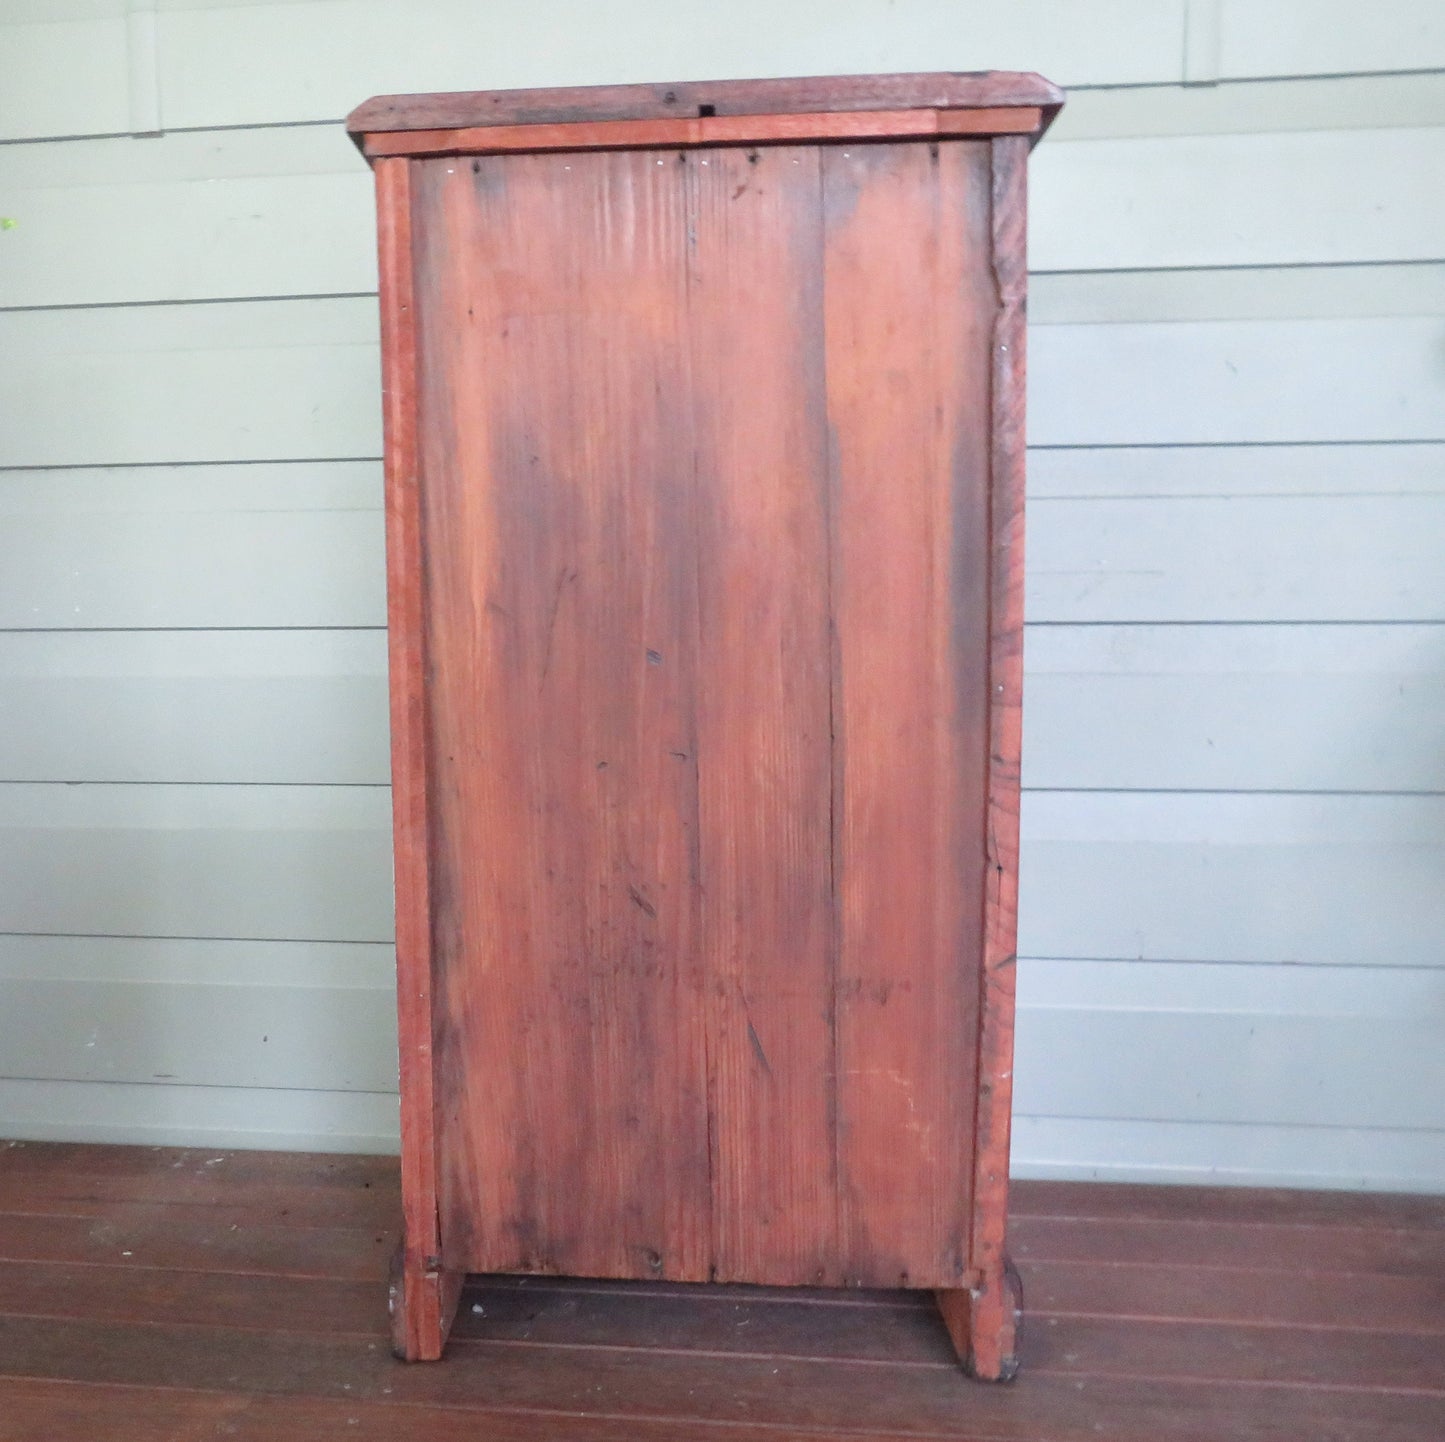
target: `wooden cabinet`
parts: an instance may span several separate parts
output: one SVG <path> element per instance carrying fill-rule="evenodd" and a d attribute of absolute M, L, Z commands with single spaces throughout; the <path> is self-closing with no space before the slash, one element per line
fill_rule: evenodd
<path fill-rule="evenodd" d="M 530 1272 L 617 1278 L 934 1289 L 960 1354 L 981 1377 L 1011 1372 L 1015 1305 L 1004 1254 L 1012 1037 L 1020 722 L 1026 154 L 1061 100 L 1035 75 L 896 76 L 378 98 L 348 122 L 375 169 L 380 223 L 405 1229 L 393 1298 L 397 1350 L 411 1359 L 439 1356 L 465 1272 Z"/>

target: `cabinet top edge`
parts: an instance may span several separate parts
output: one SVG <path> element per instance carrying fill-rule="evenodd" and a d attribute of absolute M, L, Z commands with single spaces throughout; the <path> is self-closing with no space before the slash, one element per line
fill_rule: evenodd
<path fill-rule="evenodd" d="M 781 116 L 873 111 L 1037 109 L 1041 115 L 1031 138 L 1041 137 L 1064 102 L 1063 91 L 1035 73 L 988 71 L 731 80 L 377 96 L 363 102 L 347 118 L 346 127 L 364 153 L 367 136 L 486 128 L 710 117 Z M 405 153 L 404 146 L 392 145 L 389 153 Z"/>

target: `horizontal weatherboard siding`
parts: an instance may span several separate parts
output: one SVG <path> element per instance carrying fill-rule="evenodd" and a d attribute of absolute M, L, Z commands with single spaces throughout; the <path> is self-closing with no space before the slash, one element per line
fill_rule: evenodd
<path fill-rule="evenodd" d="M 172 134 L 145 140 L 115 138 L 0 148 L 0 179 L 8 212 L 23 222 L 6 236 L 6 264 L 0 271 L 0 306 L 60 306 L 346 294 L 375 291 L 376 276 L 371 175 L 339 125 Z M 1438 261 L 1445 206 L 1436 178 L 1445 127 L 1440 125 L 1381 129 L 1095 138 L 1040 146 L 1032 170 L 1031 265 L 1042 272 Z"/>
<path fill-rule="evenodd" d="M 1445 68 L 1445 20 L 1424 0 L 1378 0 L 1367 9 L 1349 0 L 1222 0 L 1218 53 L 1198 44 L 1207 27 L 1187 23 L 1193 0 L 1019 0 L 1005 7 L 982 0 L 847 0 L 798 0 L 784 12 L 756 0 L 696 15 L 688 25 L 660 25 L 655 0 L 621 0 L 604 8 L 573 0 L 481 8 L 465 0 L 418 0 L 408 7 L 408 32 L 432 40 L 397 50 L 394 6 L 384 0 L 271 0 L 242 6 L 229 0 L 162 0 L 150 25 L 126 28 L 127 0 L 95 0 L 85 4 L 9 6 L 0 30 L 0 59 L 17 83 L 7 86 L 0 139 L 123 133 L 162 121 L 169 129 L 337 121 L 367 94 L 763 75 L 864 73 L 895 70 L 1035 69 L 1067 87 L 1173 85 L 1186 78 L 1235 80 L 1409 72 Z"/>
<path fill-rule="evenodd" d="M 1368 791 L 1445 793 L 1445 755 L 1439 718 L 1445 714 L 1445 625 L 1238 625 L 1207 622 L 1195 625 L 1063 625 L 1030 627 L 1025 642 L 1027 714 L 1024 783 L 1030 789 L 1341 792 Z"/>
<path fill-rule="evenodd" d="M 1438 741 L 1445 708 L 1445 624 L 1223 624 L 1209 621 L 1187 625 L 1041 623 L 1028 628 L 1024 661 L 1029 705 L 1024 781 L 1026 789 L 1445 792 L 1445 750 Z M 386 785 L 389 775 L 385 634 L 380 628 L 19 631 L 0 632 L 0 743 L 11 781 L 76 782 Z M 1120 745 L 1120 717 L 1127 717 L 1129 744 Z"/>
<path fill-rule="evenodd" d="M 88 629 L 284 627 L 376 627 L 385 623 L 384 552 L 377 463 L 316 461 L 287 467 L 213 466 L 161 471 L 102 468 L 52 474 L 0 473 L 0 512 L 17 556 L 0 575 L 0 627 L 11 629 Z M 1241 481 L 1242 494 L 1030 495 L 1027 601 L 1030 622 L 1426 623 L 1445 620 L 1445 576 L 1437 542 L 1445 523 L 1445 491 L 1252 494 Z M 1049 455 L 1037 468 L 1082 486 L 1101 468 L 1096 452 Z M 1222 486 L 1230 473 L 1251 471 L 1262 456 L 1257 448 L 1229 447 L 1209 453 L 1210 469 Z M 215 499 L 215 510 L 168 508 L 165 498 L 184 475 Z M 274 509 L 250 504 L 250 491 L 282 475 L 295 486 Z M 335 506 L 336 491 L 349 485 L 364 504 Z M 68 492 L 79 504 L 68 514 L 43 493 L 52 486 L 56 501 Z M 1400 447 L 1377 447 L 1388 472 Z M 1138 472 L 1148 467 L 1137 454 L 1120 463 Z"/>
<path fill-rule="evenodd" d="M 0 932 L 335 941 L 389 941 L 392 925 L 389 795 L 380 787 L 11 784 L 0 786 L 0 866 L 8 880 L 0 896 Z"/>
<path fill-rule="evenodd" d="M 1445 796 L 1132 792 L 1034 792 L 1024 801 L 1019 948 L 1024 955 L 1294 964 L 1441 966 L 1439 939 L 1445 932 Z M 1128 718 L 1121 718 L 1121 742 L 1130 738 Z"/>
<path fill-rule="evenodd" d="M 355 629 L 0 631 L 0 748 L 11 780 L 58 781 L 386 784 L 389 776 L 385 631 Z"/>
<path fill-rule="evenodd" d="M 522 5 L 416 0 L 399 49 L 395 6 L 380 0 L 13 1 L 1 25 L 0 204 L 0 439 L 0 1134 L 353 1150 L 394 1148 L 396 1117 L 380 417 L 372 181 L 339 119 L 372 92 L 922 68 L 1035 68 L 1074 91 L 1032 165 L 1026 698 L 1015 1169 L 1023 1174 L 1445 1189 L 1441 1116 L 1445 895 L 1445 246 L 1445 15 L 1422 0 L 1067 0 L 862 0 L 740 7 L 661 26 L 656 0 Z"/>
<path fill-rule="evenodd" d="M 0 1108 L 11 1136 L 137 1144 L 172 1145 L 183 1137 L 186 1145 L 350 1152 L 393 1152 L 397 1149 L 398 1105 L 395 1087 L 375 1093 L 280 1088 L 193 1087 L 160 1080 L 145 1084 L 0 1078 Z"/>
<path fill-rule="evenodd" d="M 1040 500 L 1031 513 L 1027 613 L 1035 622 L 1287 622 L 1429 621 L 1445 619 L 1445 568 L 1441 567 L 1440 538 L 1445 532 L 1445 493 L 1353 496 L 1203 496 L 1132 499 Z"/>
<path fill-rule="evenodd" d="M 1438 1098 L 1445 1090 L 1445 1057 L 1438 1046 L 1434 1019 L 1445 1004 L 1445 976 L 1437 970 L 1341 967 L 1328 970 L 1201 965 L 1149 966 L 1133 962 L 1026 960 L 1020 961 L 1019 1112 L 1044 1115 L 1065 1100 L 1073 1115 L 1134 1121 L 1315 1126 L 1428 1130 L 1438 1125 Z M 1384 1050 L 1393 1057 L 1392 1069 L 1375 1067 L 1371 1056 Z M 1399 1076 L 1410 1075 L 1412 1085 L 1400 1087 Z"/>
<path fill-rule="evenodd" d="M 1021 953 L 1035 956 L 1283 963 L 1439 966 L 1438 939 L 1445 927 L 1445 796 L 1038 790 L 1026 796 L 1023 817 Z M 11 784 L 0 786 L 0 862 L 9 881 L 0 896 L 0 932 L 370 942 L 391 940 L 389 797 L 382 786 Z"/>
<path fill-rule="evenodd" d="M 0 371 L 0 404 L 14 420 L 0 436 L 0 468 L 354 458 L 380 454 L 375 299 L 362 297 L 0 313 L 0 348 L 30 357 L 28 366 Z M 1036 446 L 1445 441 L 1445 398 L 1441 397 L 1438 357 L 1445 334 L 1445 316 L 1040 325 L 1030 337 L 1030 440 Z M 76 394 L 90 397 L 87 427 L 57 428 L 48 420 Z M 1080 388 L 1077 375 L 1108 373 L 1110 388 Z"/>
<path fill-rule="evenodd" d="M 82 982 L 46 979 L 0 981 L 6 1005 L 0 1012 L 0 1045 L 10 1070 L 33 1080 L 145 1083 L 160 1082 L 212 1087 L 264 1087 L 329 1091 L 385 1092 L 396 1084 L 395 1000 L 393 990 L 332 987 L 322 990 L 247 985 Z"/>

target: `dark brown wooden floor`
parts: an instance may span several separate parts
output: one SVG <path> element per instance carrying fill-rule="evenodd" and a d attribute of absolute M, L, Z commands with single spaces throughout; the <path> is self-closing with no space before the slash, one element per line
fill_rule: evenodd
<path fill-rule="evenodd" d="M 388 1355 L 383 1278 L 399 1204 L 393 1160 L 0 1143 L 0 1438 L 42 1442 L 211 1439 L 408 1439 L 412 1442 L 676 1442 L 888 1437 L 1113 1442 L 1440 1442 L 1445 1436 L 1445 1199 L 1021 1182 L 1016 1187 L 1014 1250 L 1026 1283 L 1024 1374 L 1011 1388 L 977 1385 L 959 1374 L 930 1303 L 904 1294 L 848 1295 L 553 1282 L 473 1284 L 444 1362 L 406 1368 Z"/>

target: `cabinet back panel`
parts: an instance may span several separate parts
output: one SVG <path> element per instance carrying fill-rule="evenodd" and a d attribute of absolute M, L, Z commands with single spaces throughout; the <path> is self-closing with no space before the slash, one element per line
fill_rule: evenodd
<path fill-rule="evenodd" d="M 986 691 L 989 252 L 988 146 L 963 142 L 440 158 L 414 163 L 420 458 L 429 720 L 438 1148 L 442 1252 L 456 1269 L 768 1282 L 957 1285 L 966 1268 L 982 888 Z"/>

